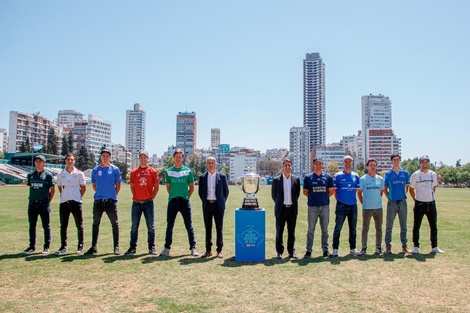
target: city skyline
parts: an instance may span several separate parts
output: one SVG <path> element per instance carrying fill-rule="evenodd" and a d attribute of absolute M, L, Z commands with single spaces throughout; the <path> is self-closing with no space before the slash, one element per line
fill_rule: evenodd
<path fill-rule="evenodd" d="M 40 111 L 43 116 L 55 119 L 59 110 L 72 109 L 87 115 L 92 114 L 112 122 L 112 143 L 125 144 L 125 111 L 135 103 L 143 104 L 147 113 L 147 129 L 146 150 L 160 155 L 175 143 L 175 114 L 182 111 L 196 112 L 198 117 L 198 147 L 210 147 L 211 128 L 220 128 L 221 142 L 236 146 L 244 146 L 262 151 L 289 147 L 289 128 L 302 126 L 302 62 L 306 53 L 319 52 L 326 65 L 326 143 L 339 142 L 343 136 L 355 134 L 361 129 L 361 96 L 380 93 L 393 101 L 393 130 L 402 140 L 402 159 L 428 154 L 433 162 L 442 162 L 452 166 L 460 158 L 464 164 L 470 162 L 470 148 L 457 139 L 463 130 L 469 110 L 470 95 L 464 92 L 470 81 L 469 43 L 464 39 L 470 24 L 465 14 L 470 7 L 466 1 L 456 1 L 450 6 L 431 1 L 380 3 L 369 1 L 354 3 L 343 1 L 333 4 L 311 1 L 302 1 L 287 5 L 271 1 L 236 3 L 221 3 L 214 1 L 187 4 L 182 7 L 172 3 L 155 3 L 147 0 L 137 4 L 104 1 L 96 4 L 70 2 L 66 3 L 25 1 L 20 3 L 7 1 L 0 3 L 0 38 L 3 44 L 0 50 L 0 128 L 9 128 L 8 115 L 10 111 L 29 113 Z"/>

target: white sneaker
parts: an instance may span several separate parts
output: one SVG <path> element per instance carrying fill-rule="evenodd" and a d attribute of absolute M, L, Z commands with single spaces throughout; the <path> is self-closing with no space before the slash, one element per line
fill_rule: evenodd
<path fill-rule="evenodd" d="M 333 249 L 332 257 L 338 257 L 338 249 Z"/>
<path fill-rule="evenodd" d="M 197 248 L 192 248 L 191 251 L 191 255 L 194 256 L 199 256 L 199 254 L 196 249 Z"/>
<path fill-rule="evenodd" d="M 170 254 L 170 249 L 166 248 L 164 248 L 164 249 L 160 254 L 160 256 L 169 256 Z"/>
<path fill-rule="evenodd" d="M 361 255 L 361 252 L 357 251 L 357 249 L 351 249 L 350 252 L 352 254 L 355 256 L 357 256 Z"/>
<path fill-rule="evenodd" d="M 444 251 L 443 251 L 437 247 L 434 247 L 431 252 L 432 253 L 444 253 Z"/>
<path fill-rule="evenodd" d="M 412 254 L 419 254 L 419 248 L 418 247 L 414 247 L 412 251 Z"/>

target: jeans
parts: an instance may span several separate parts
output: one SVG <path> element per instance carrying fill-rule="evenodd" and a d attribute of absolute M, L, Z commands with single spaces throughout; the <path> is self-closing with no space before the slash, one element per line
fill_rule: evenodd
<path fill-rule="evenodd" d="M 356 238 L 357 216 L 357 204 L 351 205 L 344 204 L 338 201 L 336 205 L 336 210 L 335 212 L 336 216 L 335 221 L 335 225 L 333 237 L 333 249 L 338 249 L 339 247 L 340 235 L 344 222 L 346 218 L 348 219 L 349 233 L 349 241 L 350 249 L 356 249 Z"/>
<path fill-rule="evenodd" d="M 102 215 L 105 211 L 110 221 L 112 226 L 113 237 L 113 241 L 114 247 L 119 247 L 119 231 L 118 216 L 117 201 L 110 199 L 105 199 L 103 200 L 95 200 L 93 207 L 93 216 L 92 239 L 92 245 L 94 248 L 97 244 L 99 232 L 99 227 Z"/>
<path fill-rule="evenodd" d="M 29 201 L 28 208 L 29 231 L 29 235 L 30 247 L 36 247 L 36 227 L 39 215 L 41 218 L 42 225 L 44 232 L 44 248 L 49 248 L 51 240 L 50 215 L 51 209 L 49 203 L 49 199 L 43 200 L 35 200 Z"/>
<path fill-rule="evenodd" d="M 164 248 L 171 249 L 173 230 L 174 225 L 176 217 L 178 212 L 180 212 L 183 218 L 186 230 L 188 235 L 189 249 L 196 248 L 196 242 L 194 232 L 192 225 L 191 208 L 189 200 L 179 197 L 170 200 L 168 204 L 167 211 L 167 224 L 165 242 Z"/>
<path fill-rule="evenodd" d="M 211 251 L 212 244 L 212 222 L 214 218 L 216 229 L 216 240 L 217 252 L 221 252 L 223 247 L 223 225 L 224 211 L 220 210 L 216 202 L 214 203 L 207 202 L 205 207 L 203 210 L 204 221 L 205 227 L 205 239 L 206 251 Z"/>
<path fill-rule="evenodd" d="M 67 244 L 67 231 L 69 220 L 70 214 L 72 214 L 74 218 L 75 224 L 77 229 L 78 241 L 78 245 L 83 245 L 84 241 L 84 233 L 83 218 L 82 203 L 71 200 L 66 202 L 60 203 L 59 209 L 60 221 L 60 225 L 61 245 L 66 248 Z"/>
<path fill-rule="evenodd" d="M 328 205 L 324 206 L 308 206 L 308 227 L 306 249 L 311 254 L 314 240 L 314 234 L 316 226 L 318 219 L 320 220 L 321 234 L 321 243 L 323 252 L 328 251 L 328 236 L 329 238 L 328 232 L 329 218 L 330 210 Z"/>
<path fill-rule="evenodd" d="M 147 240 L 149 249 L 155 246 L 155 237 L 154 214 L 154 202 L 155 201 L 151 200 L 144 203 L 132 202 L 131 214 L 132 224 L 130 234 L 130 246 L 134 248 L 137 246 L 138 236 L 138 231 L 142 214 L 143 214 L 146 222 L 148 239 Z"/>
<path fill-rule="evenodd" d="M 392 236 L 392 231 L 395 217 L 398 213 L 398 215 L 400 226 L 400 238 L 402 247 L 407 247 L 407 204 L 406 199 L 401 200 L 388 200 L 387 204 L 386 223 L 385 242 L 386 246 L 391 246 Z"/>
<path fill-rule="evenodd" d="M 363 209 L 362 216 L 363 216 L 362 235 L 362 248 L 367 248 L 368 234 L 370 223 L 371 217 L 373 217 L 375 224 L 376 236 L 375 244 L 376 248 L 381 248 L 382 234 L 383 213 L 383 209 L 381 208 L 379 209 Z"/>
<path fill-rule="evenodd" d="M 415 247 L 419 247 L 419 236 L 420 238 L 419 232 L 422 220 L 425 214 L 427 218 L 430 228 L 430 237 L 432 249 L 433 248 L 437 247 L 437 232 L 438 234 L 437 225 L 437 212 L 435 202 L 436 201 L 426 202 L 415 201 L 414 210 L 413 208 L 414 213 L 413 236 L 413 242 Z"/>

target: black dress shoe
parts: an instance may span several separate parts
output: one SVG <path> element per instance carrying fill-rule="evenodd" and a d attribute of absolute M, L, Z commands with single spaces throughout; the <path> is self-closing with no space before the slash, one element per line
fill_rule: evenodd
<path fill-rule="evenodd" d="M 207 258 L 212 256 L 212 252 L 210 251 L 206 251 L 202 256 L 201 254 L 201 258 Z"/>
<path fill-rule="evenodd" d="M 282 254 L 277 254 L 276 259 L 282 259 Z"/>
<path fill-rule="evenodd" d="M 89 255 L 96 254 L 98 252 L 96 247 L 92 246 L 92 247 L 88 249 L 85 253 L 85 255 Z"/>
<path fill-rule="evenodd" d="M 298 259 L 297 255 L 294 253 L 293 254 L 289 254 L 289 258 Z"/>
<path fill-rule="evenodd" d="M 323 251 L 323 256 L 326 257 L 331 257 L 331 253 L 329 251 L 325 251 L 324 253 Z"/>

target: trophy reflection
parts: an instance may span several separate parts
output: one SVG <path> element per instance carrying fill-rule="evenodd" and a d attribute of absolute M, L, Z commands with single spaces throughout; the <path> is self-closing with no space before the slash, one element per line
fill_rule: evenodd
<path fill-rule="evenodd" d="M 259 209 L 258 200 L 255 195 L 259 190 L 261 188 L 267 184 L 267 180 L 263 177 L 262 177 L 252 172 L 243 175 L 242 177 L 239 177 L 234 180 L 235 184 L 246 194 L 243 201 L 242 209 Z"/>

